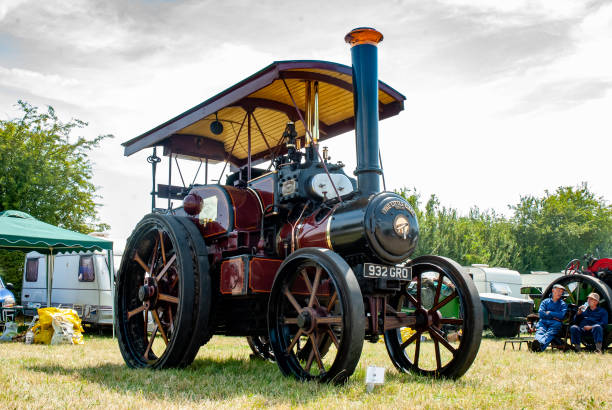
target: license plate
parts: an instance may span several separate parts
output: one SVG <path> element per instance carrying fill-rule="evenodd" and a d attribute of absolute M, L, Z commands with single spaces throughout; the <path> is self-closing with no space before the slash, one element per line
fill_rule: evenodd
<path fill-rule="evenodd" d="M 370 278 L 375 279 L 382 278 L 396 280 L 412 280 L 412 274 L 411 267 L 405 267 L 393 266 L 369 263 L 364 263 L 364 270 L 363 274 L 365 278 Z"/>

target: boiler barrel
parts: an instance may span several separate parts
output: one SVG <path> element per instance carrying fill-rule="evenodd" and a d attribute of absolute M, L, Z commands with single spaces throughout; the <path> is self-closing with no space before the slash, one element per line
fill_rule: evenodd
<path fill-rule="evenodd" d="M 412 253 L 417 246 L 419 228 L 415 214 L 409 203 L 402 197 L 396 194 L 388 192 L 383 192 L 369 198 L 363 197 L 340 206 L 334 211 L 329 227 L 329 236 L 332 249 L 345 257 L 359 255 L 365 256 L 369 260 L 379 261 L 384 263 L 395 264 L 405 261 Z"/>

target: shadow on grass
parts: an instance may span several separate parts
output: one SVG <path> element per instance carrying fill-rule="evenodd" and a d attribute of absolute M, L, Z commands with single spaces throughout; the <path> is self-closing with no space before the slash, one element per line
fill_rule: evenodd
<path fill-rule="evenodd" d="M 261 404 L 303 404 L 329 396 L 335 395 L 349 389 L 352 383 L 341 386 L 321 384 L 314 382 L 300 382 L 282 375 L 275 363 L 257 360 L 198 358 L 190 367 L 183 369 L 168 369 L 163 371 L 144 369 L 129 369 L 126 365 L 112 364 L 104 364 L 88 367 L 77 367 L 58 365 L 31 365 L 24 367 L 30 371 L 43 373 L 50 377 L 61 376 L 80 379 L 88 383 L 99 384 L 103 389 L 102 394 L 107 390 L 123 393 L 143 394 L 152 400 L 165 400 L 177 403 L 226 400 L 241 397 L 255 398 L 260 397 Z"/>
<path fill-rule="evenodd" d="M 358 390 L 364 389 L 362 371 L 358 370 L 346 385 L 332 385 L 313 382 L 300 382 L 282 375 L 275 363 L 237 358 L 219 359 L 203 358 L 197 360 L 186 369 L 170 369 L 161 371 L 145 369 L 130 369 L 122 364 L 104 364 L 88 367 L 77 367 L 58 365 L 30 365 L 25 368 L 30 371 L 43 373 L 50 377 L 60 376 L 78 379 L 102 386 L 102 394 L 106 391 L 113 391 L 123 394 L 142 394 L 151 400 L 165 400 L 177 405 L 207 401 L 231 400 L 237 398 L 247 398 L 251 404 L 271 405 L 303 405 L 328 398 L 335 399 L 339 396 L 351 396 Z M 386 383 L 409 383 L 418 385 L 447 384 L 448 380 L 390 372 L 386 376 Z M 455 387 L 466 382 L 453 381 Z"/>

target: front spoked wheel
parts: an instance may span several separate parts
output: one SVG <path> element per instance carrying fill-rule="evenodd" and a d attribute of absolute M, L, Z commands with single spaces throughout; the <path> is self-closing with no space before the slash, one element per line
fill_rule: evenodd
<path fill-rule="evenodd" d="M 401 292 L 389 301 L 391 306 L 398 311 L 414 317 L 414 324 L 409 328 L 392 329 L 385 332 L 385 343 L 390 357 L 395 366 L 402 372 L 413 372 L 424 375 L 436 377 L 458 378 L 466 372 L 475 358 L 481 342 L 483 321 L 482 310 L 478 294 L 470 278 L 462 272 L 461 267 L 452 260 L 436 256 L 422 256 L 411 261 L 413 276 L 412 280 L 404 285 Z"/>
<path fill-rule="evenodd" d="M 120 350 L 129 367 L 147 367 L 156 368 L 181 367 L 190 364 L 199 348 L 201 336 L 196 329 L 208 314 L 208 306 L 201 302 L 206 296 L 208 283 L 201 280 L 205 275 L 200 275 L 203 265 L 188 230 L 175 216 L 152 214 L 145 217 L 136 227 L 128 241 L 117 280 L 116 307 L 118 339 Z"/>
<path fill-rule="evenodd" d="M 317 380 L 323 382 L 343 382 L 352 374 L 360 357 L 363 344 L 365 320 L 363 302 L 360 289 L 354 274 L 345 261 L 332 251 L 313 248 L 305 248 L 293 253 L 280 267 L 272 289 L 269 305 L 268 320 L 271 345 L 278 365 L 283 374 L 292 376 L 302 380 Z"/>

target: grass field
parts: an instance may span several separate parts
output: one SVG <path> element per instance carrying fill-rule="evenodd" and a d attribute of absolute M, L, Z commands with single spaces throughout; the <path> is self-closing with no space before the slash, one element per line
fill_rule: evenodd
<path fill-rule="evenodd" d="M 546 352 L 535 354 L 525 351 L 503 351 L 503 342 L 485 337 L 475 362 L 469 371 L 458 381 L 435 380 L 397 372 L 387 357 L 384 345 L 366 343 L 358 369 L 346 385 L 339 386 L 302 383 L 283 377 L 274 363 L 249 360 L 250 351 L 244 338 L 214 337 L 200 352 L 193 365 L 183 370 L 154 371 L 129 369 L 125 366 L 116 342 L 109 337 L 86 336 L 85 346 L 61 346 L 27 345 L 19 343 L 0 344 L 0 408 L 7 408 L 185 408 L 189 407 L 240 408 L 248 407 L 295 408 L 307 407 L 322 408 L 594 408 L 612 408 L 612 354 Z M 365 391 L 364 378 L 367 365 L 385 366 L 387 370 L 385 383 L 369 394 Z"/>

